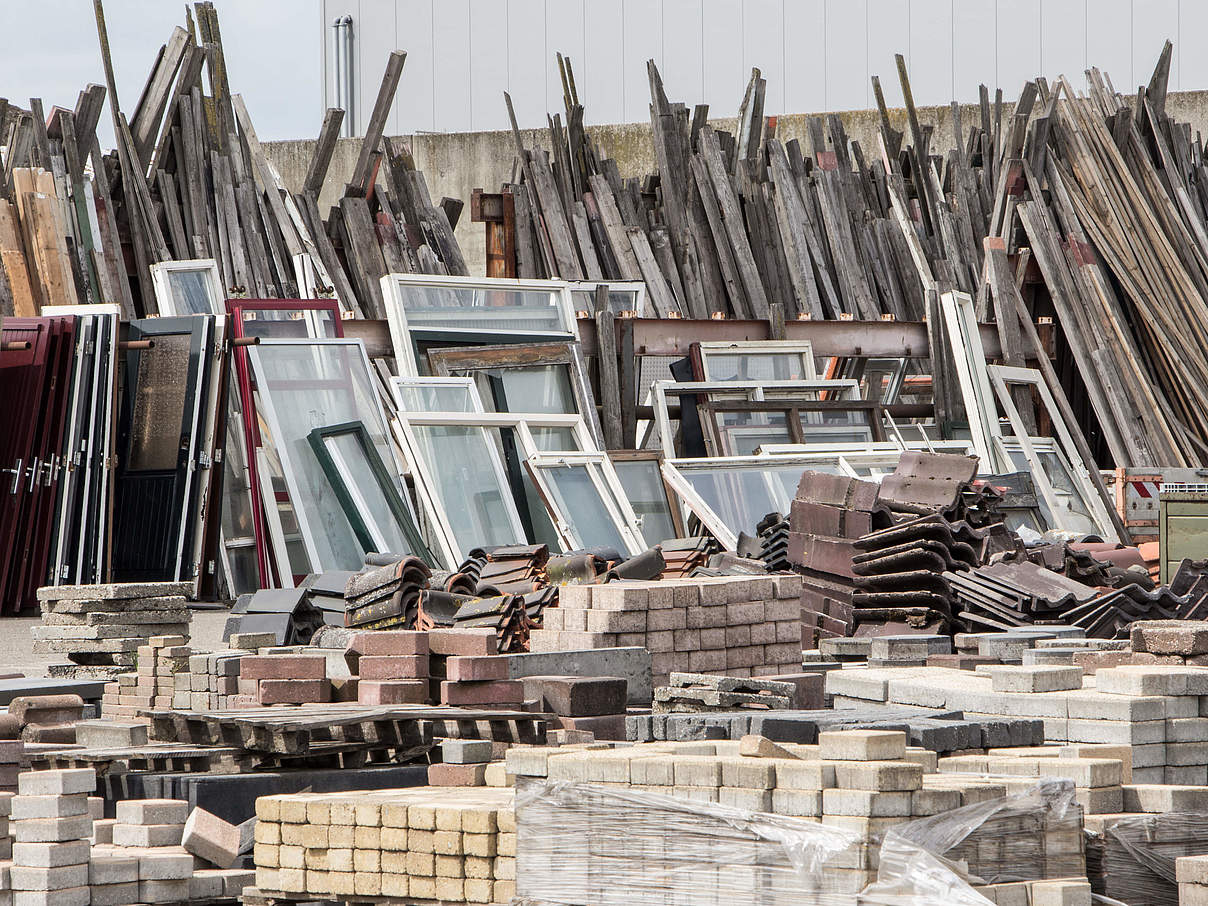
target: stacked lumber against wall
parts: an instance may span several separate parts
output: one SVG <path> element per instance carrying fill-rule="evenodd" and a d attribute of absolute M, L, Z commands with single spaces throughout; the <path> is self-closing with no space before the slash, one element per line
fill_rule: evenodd
<path fill-rule="evenodd" d="M 291 195 L 264 155 L 246 106 L 228 83 L 218 20 L 212 2 L 198 2 L 161 48 L 136 105 L 127 114 L 117 98 L 101 0 L 93 0 L 107 85 L 88 85 L 71 111 L 55 107 L 46 119 L 40 99 L 31 99 L 29 113 L 19 113 L 1 144 L 7 146 L 0 195 L 0 313 L 36 314 L 42 305 L 70 302 L 117 302 L 127 318 L 157 313 L 149 266 L 160 261 L 215 258 L 227 295 L 266 298 L 335 295 L 347 312 L 383 317 L 380 276 L 391 271 L 466 274 L 464 259 L 451 232 L 461 205 L 447 200 L 435 206 L 406 149 L 391 147 L 381 133 L 402 72 L 405 53 L 392 53 L 352 182 L 324 220 L 317 203 L 344 112 L 329 109 L 303 190 Z M 107 99 L 118 148 L 103 155 L 95 131 Z"/>
<path fill-rule="evenodd" d="M 956 289 L 976 296 L 978 320 L 997 323 L 1007 365 L 1023 365 L 1037 356 L 1036 317 L 1053 316 L 1071 365 L 1058 373 L 1041 361 L 1050 385 L 1065 387 L 1105 465 L 1196 466 L 1208 460 L 1208 179 L 1202 139 L 1164 113 L 1171 47 L 1167 42 L 1150 83 L 1133 99 L 1118 95 L 1098 69 L 1087 72 L 1088 91 L 1081 95 L 1066 81 L 1028 80 L 1010 112 L 982 86 L 978 121 L 962 124 L 959 105 L 951 105 L 957 145 L 945 151 L 931 147 L 931 128 L 920 126 L 902 56 L 896 60 L 907 111 L 908 132 L 893 129 L 878 79 L 872 79 L 882 123 L 876 149 L 849 140 L 837 115 L 810 118 L 805 141 L 777 139 L 775 117 L 763 117 L 764 81 L 755 69 L 740 106 L 736 136 L 709 127 L 706 107 L 668 102 L 656 65 L 648 63 L 656 173 L 626 179 L 586 133 L 570 61 L 559 57 L 566 111 L 548 118 L 551 152 L 523 147 L 515 125 L 519 178 L 503 188 L 515 208 L 515 271 L 518 276 L 598 280 L 645 279 L 660 316 L 766 318 L 777 301 L 791 317 L 938 320 L 937 293 Z M 962 416 L 946 352 L 932 364 L 937 415 L 942 423 Z M 1016 404 L 1028 424 L 1039 419 L 1029 395 L 1016 387 Z M 1070 422 L 1070 403 L 1058 398 Z"/>

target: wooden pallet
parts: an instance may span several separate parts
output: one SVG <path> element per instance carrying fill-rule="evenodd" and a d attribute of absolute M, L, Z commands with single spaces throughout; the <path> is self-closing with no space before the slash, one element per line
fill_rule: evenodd
<path fill-rule="evenodd" d="M 253 709 L 202 711 L 157 710 L 144 712 L 151 720 L 150 735 L 153 740 L 208 746 L 229 746 L 239 749 L 283 756 L 305 756 L 323 745 L 343 746 L 347 749 L 407 749 L 431 745 L 435 738 L 463 738 L 543 744 L 548 715 L 509 711 L 483 711 L 441 707 L 407 706 L 369 707 L 350 703 L 268 707 Z"/>
<path fill-rule="evenodd" d="M 247 756 L 235 748 L 206 748 L 168 743 L 160 743 L 155 745 L 114 748 L 67 748 L 25 752 L 32 770 L 54 770 L 90 767 L 102 776 L 112 772 L 128 773 L 141 772 L 208 773 L 240 770 Z"/>
<path fill-rule="evenodd" d="M 376 896 L 338 896 L 263 890 L 252 887 L 245 888 L 241 900 L 243 906 L 293 906 L 293 904 L 306 903 L 340 904 L 340 906 L 466 906 L 463 902 L 423 899 L 409 897 L 405 898 Z M 493 904 L 483 904 L 483 906 L 493 906 Z"/>

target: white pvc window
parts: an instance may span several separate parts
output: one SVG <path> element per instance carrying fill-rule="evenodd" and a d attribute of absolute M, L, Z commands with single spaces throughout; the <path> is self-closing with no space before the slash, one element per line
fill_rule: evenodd
<path fill-rule="evenodd" d="M 159 314 L 163 316 L 179 316 L 201 314 L 225 315 L 224 302 L 225 298 L 216 261 L 210 258 L 156 263 L 149 266 Z"/>

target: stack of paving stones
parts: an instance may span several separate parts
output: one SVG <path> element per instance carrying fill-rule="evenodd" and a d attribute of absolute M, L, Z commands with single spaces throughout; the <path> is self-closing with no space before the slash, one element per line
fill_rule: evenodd
<path fill-rule="evenodd" d="M 231 824 L 200 808 L 194 808 L 189 814 L 182 832 L 182 847 L 196 859 L 211 867 L 195 868 L 189 880 L 191 901 L 209 902 L 214 900 L 239 898 L 244 888 L 254 885 L 255 871 L 235 867 L 241 860 L 241 853 L 245 848 L 243 827 Z M 249 834 L 254 824 L 254 820 L 248 827 Z"/>
<path fill-rule="evenodd" d="M 1175 861 L 1178 902 L 1181 906 L 1208 906 L 1208 855 L 1182 856 Z"/>
<path fill-rule="evenodd" d="M 1185 857 L 1203 857 L 1208 850 L 1208 814 L 1187 812 L 1164 814 L 1104 816 L 1092 824 L 1088 821 L 1087 872 L 1094 892 L 1111 900 L 1133 904 L 1204 904 L 1203 891 L 1187 889 L 1196 883 L 1191 879 L 1205 876 L 1196 872 L 1197 863 L 1182 864 Z"/>
<path fill-rule="evenodd" d="M 795 687 L 788 683 L 757 679 L 676 672 L 671 674 L 668 686 L 660 686 L 654 690 L 653 710 L 657 713 L 680 713 L 725 712 L 740 709 L 771 710 L 793 708 Z"/>
<path fill-rule="evenodd" d="M 870 702 L 898 704 L 963 712 L 966 717 L 1034 718 L 1043 721 L 1045 740 L 1052 742 L 1132 746 L 1132 776 L 1137 783 L 1208 785 L 1208 667 L 1177 665 L 1131 665 L 1103 668 L 1087 676 L 1080 667 L 1055 665 L 982 666 L 971 672 L 936 667 L 832 671 L 827 676 L 827 687 L 838 707 L 863 706 Z"/>
<path fill-rule="evenodd" d="M 428 782 L 430 786 L 460 787 L 487 786 L 487 769 L 497 754 L 501 757 L 507 744 L 498 744 L 490 740 L 462 739 L 445 739 L 437 746 L 441 761 L 430 764 L 428 770 Z"/>
<path fill-rule="evenodd" d="M 89 768 L 68 770 L 25 772 L 18 777 L 18 794 L 11 799 L 10 829 L 13 837 L 12 860 L 9 875 L 15 906 L 87 906 L 94 901 L 90 887 L 90 838 L 94 832 L 89 800 L 96 784 L 95 772 Z"/>
<path fill-rule="evenodd" d="M 345 652 L 345 658 L 352 675 L 356 677 L 357 700 L 364 705 L 421 704 L 429 700 L 429 635 L 424 632 L 396 630 L 379 631 L 356 633 L 351 639 Z"/>
<path fill-rule="evenodd" d="M 238 708 L 253 706 L 258 702 L 254 696 L 242 696 L 239 691 L 240 659 L 253 652 L 233 648 L 205 653 L 194 653 L 189 657 L 189 671 L 178 673 L 175 678 L 176 686 L 172 701 L 172 708 L 197 710 Z"/>
<path fill-rule="evenodd" d="M 193 652 L 187 645 L 185 635 L 153 636 L 136 648 L 136 668 L 134 672 L 120 674 L 112 681 L 106 684 L 102 699 L 102 716 L 109 718 L 126 719 L 139 717 L 144 710 L 173 708 L 176 702 L 175 696 L 181 676 L 188 678 L 190 674 L 190 657 Z"/>
<path fill-rule="evenodd" d="M 524 701 L 535 702 L 539 711 L 558 716 L 560 727 L 565 730 L 591 732 L 595 739 L 622 740 L 626 738 L 626 704 L 628 697 L 628 684 L 626 678 L 605 676 L 589 677 L 549 675 L 525 677 L 522 681 Z"/>
<path fill-rule="evenodd" d="M 491 708 L 518 710 L 524 702 L 524 687 L 522 682 L 509 679 L 507 659 L 497 655 L 497 639 L 494 629 L 434 629 L 428 631 L 430 700 L 445 705 L 472 708 Z"/>
<path fill-rule="evenodd" d="M 134 667 L 138 648 L 154 636 L 188 636 L 190 617 L 186 595 L 191 591 L 191 583 L 120 583 L 116 584 L 46 586 L 37 591 L 42 613 L 42 625 L 33 628 L 34 654 L 64 654 L 77 668 L 51 669 L 51 675 L 111 675 L 121 669 Z"/>
<path fill-rule="evenodd" d="M 750 736 L 738 741 L 646 744 L 613 749 L 597 745 L 552 748 L 514 746 L 506 755 L 506 771 L 518 778 L 538 778 L 553 783 L 615 787 L 817 822 L 844 831 L 852 843 L 840 863 L 824 867 L 832 891 L 852 893 L 861 889 L 875 877 L 879 845 L 886 832 L 914 820 L 944 815 L 951 810 L 1021 792 L 1029 795 L 1004 804 L 962 840 L 958 857 L 968 862 L 970 875 L 990 880 L 1002 878 L 1085 878 L 1080 810 L 1067 783 L 1037 794 L 1038 775 L 987 778 L 941 773 L 935 753 L 907 746 L 905 733 L 875 730 L 823 732 L 817 745 L 775 744 L 763 737 Z M 1059 764 L 1048 776 L 1064 777 L 1087 769 L 1088 759 L 1050 759 Z M 1119 768 L 1119 762 L 1099 758 L 1098 763 Z"/>
<path fill-rule="evenodd" d="M 283 893 L 287 898 L 343 901 L 367 896 L 412 902 L 437 900 L 446 903 L 508 903 L 515 893 L 516 863 L 516 832 L 512 790 L 483 788 L 461 790 L 425 787 L 346 794 L 299 794 L 261 797 L 257 800 L 254 855 L 257 894 Z"/>
<path fill-rule="evenodd" d="M 240 695 L 253 698 L 258 705 L 320 703 L 332 701 L 332 686 L 327 675 L 327 658 L 323 653 L 311 654 L 268 654 L 248 655 L 238 659 L 239 668 L 238 689 Z"/>
<path fill-rule="evenodd" d="M 665 685 L 671 672 L 708 673 L 744 677 L 773 675 L 801 669 L 802 634 L 801 619 L 801 578 L 793 574 L 752 577 L 714 577 L 653 582 L 622 581 L 598 585 L 569 585 L 560 590 L 559 607 L 544 611 L 544 628 L 530 633 L 530 650 L 536 652 L 637 646 L 650 650 L 655 685 Z"/>

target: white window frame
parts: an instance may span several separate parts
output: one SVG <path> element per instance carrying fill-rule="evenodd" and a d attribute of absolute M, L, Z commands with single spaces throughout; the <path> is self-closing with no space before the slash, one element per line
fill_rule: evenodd
<path fill-rule="evenodd" d="M 696 516 L 726 550 L 737 550 L 738 536 L 699 494 L 680 469 L 714 469 L 727 468 L 737 471 L 749 466 L 751 471 L 800 465 L 802 473 L 821 463 L 829 463 L 837 465 L 841 473 L 853 478 L 858 477 L 840 455 L 820 453 L 810 456 L 791 456 L 777 457 L 761 456 L 675 459 L 665 460 L 662 466 L 664 477 L 680 497 L 682 504 Z M 771 492 L 775 491 L 775 484 L 768 479 L 767 484 Z"/>
<path fill-rule="evenodd" d="M 186 316 L 200 313 L 178 310 L 169 277 L 173 273 L 187 273 L 198 272 L 206 274 L 211 308 L 210 314 L 225 316 L 225 297 L 217 262 L 212 258 L 160 262 L 150 265 L 151 277 L 158 311 L 161 316 Z"/>
<path fill-rule="evenodd" d="M 556 505 L 557 496 L 549 484 L 546 471 L 565 465 L 584 467 L 622 539 L 629 556 L 636 556 L 648 548 L 635 515 L 609 457 L 605 452 L 594 451 L 579 453 L 564 452 L 533 454 L 526 459 L 526 466 L 537 488 L 566 552 L 586 548 L 582 536 L 576 532 L 574 521 Z"/>
<path fill-rule="evenodd" d="M 701 368 L 705 381 L 717 380 L 709 373 L 709 355 L 739 355 L 753 357 L 793 354 L 799 354 L 804 366 L 802 380 L 811 381 L 818 379 L 811 341 L 781 341 L 765 340 L 767 341 L 699 342 Z"/>
<path fill-rule="evenodd" d="M 636 300 L 635 317 L 642 318 L 652 318 L 657 316 L 652 309 L 647 291 L 646 283 L 642 281 L 616 280 L 617 281 L 600 280 L 598 281 L 569 281 L 568 285 L 572 296 L 572 310 L 573 306 L 573 293 L 587 291 L 594 294 L 599 286 L 607 286 L 609 291 L 628 292 L 637 292 Z M 590 314 L 594 317 L 595 312 L 593 299 L 593 308 Z"/>
<path fill-rule="evenodd" d="M 390 389 L 396 412 L 400 414 L 408 411 L 404 405 L 401 390 L 405 387 L 422 388 L 426 387 L 437 388 L 461 387 L 467 390 L 471 407 L 466 414 L 485 412 L 484 407 L 474 379 L 469 377 L 448 377 L 438 376 L 404 377 L 395 376 L 390 378 Z"/>
<path fill-rule="evenodd" d="M 1111 518 L 1088 473 L 1088 466 L 1079 455 L 1071 434 L 1040 371 L 1028 368 L 988 365 L 987 371 L 995 392 L 1012 428 L 1013 436 L 1009 438 L 998 437 L 997 442 L 1005 457 L 1010 460 L 1007 450 L 1010 443 L 1017 444 L 1031 467 L 1034 481 L 1054 518 L 1059 520 L 1063 511 L 1037 450 L 1051 444 L 1051 449 L 1063 460 L 1088 512 L 1106 541 L 1120 541 Z M 1056 437 L 1050 438 L 1029 436 L 1009 390 L 1008 384 L 1022 385 L 1035 388 L 1049 414 Z M 1072 528 L 1067 525 L 1057 525 L 1063 529 Z"/>
<path fill-rule="evenodd" d="M 413 331 L 450 338 L 482 332 L 482 328 L 471 329 L 449 326 L 412 328 L 408 321 L 404 290 L 408 287 L 540 292 L 553 294 L 550 306 L 556 309 L 564 329 L 555 331 L 515 330 L 505 327 L 490 328 L 498 338 L 495 343 L 506 343 L 509 336 L 524 338 L 524 342 L 547 340 L 578 340 L 578 329 L 568 282 L 560 280 L 520 280 L 516 279 L 391 273 L 380 278 L 392 344 L 399 373 L 404 376 L 420 376 L 412 335 Z M 452 310 L 465 311 L 473 309 L 461 308 Z"/>
<path fill-rule="evenodd" d="M 972 298 L 968 293 L 948 292 L 940 295 L 944 323 L 950 343 L 972 441 L 980 460 L 988 470 L 994 473 L 1004 473 L 1014 470 L 998 443 L 1002 436 L 995 403 L 995 396 L 987 369 L 987 363 Z"/>
<path fill-rule="evenodd" d="M 440 496 L 436 491 L 438 484 L 429 472 L 429 464 L 421 453 L 414 429 L 419 426 L 441 426 L 513 429 L 520 444 L 523 460 L 538 454 L 598 452 L 595 443 L 582 418 L 576 414 L 534 414 L 485 412 L 473 413 L 400 413 L 396 422 L 399 442 L 412 466 L 416 489 L 434 527 L 437 541 L 450 564 L 460 564 L 467 558 L 468 550 L 459 545 Z M 572 428 L 580 447 L 578 451 L 545 451 L 538 448 L 531 431 L 532 427 L 543 428 Z M 509 491 L 501 498 L 519 544 L 526 537 L 515 502 Z M 510 489 L 503 463 L 492 443 L 487 446 L 491 450 L 492 466 L 503 489 Z"/>

